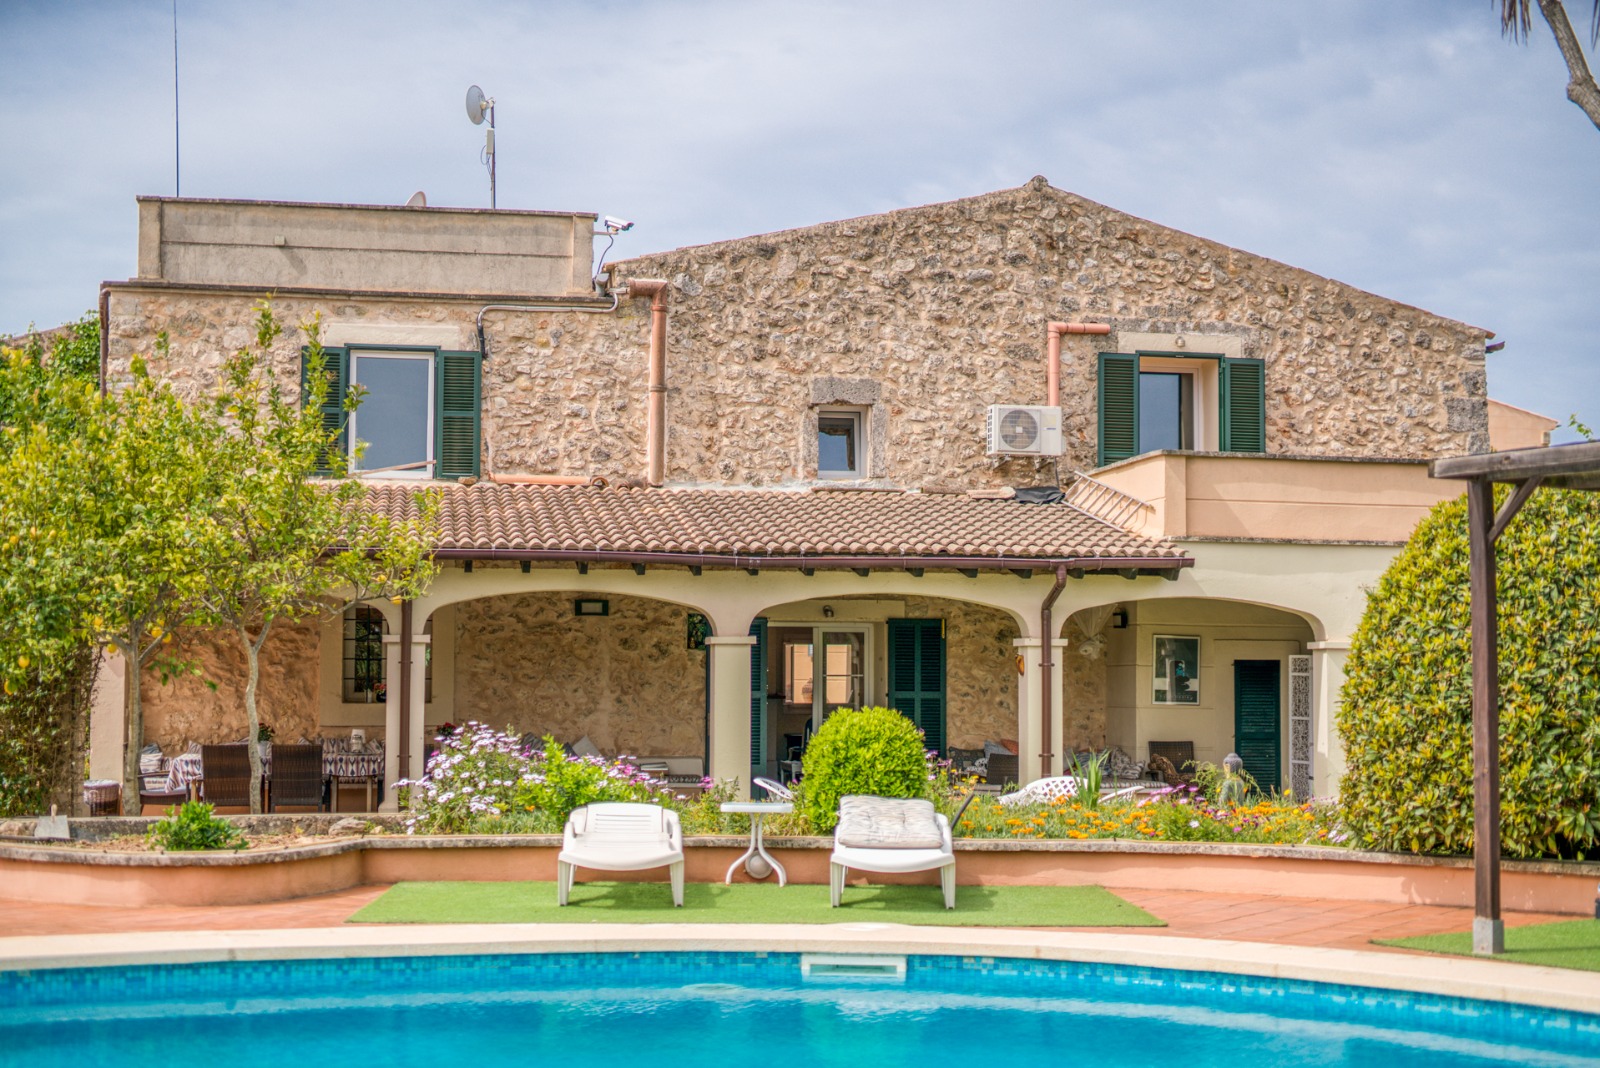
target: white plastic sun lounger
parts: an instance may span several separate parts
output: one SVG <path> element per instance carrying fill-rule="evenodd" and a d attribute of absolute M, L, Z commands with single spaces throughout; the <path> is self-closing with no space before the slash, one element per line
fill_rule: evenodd
<path fill-rule="evenodd" d="M 949 823 L 945 816 L 936 812 L 931 802 L 918 799 L 893 799 L 850 795 L 840 799 L 840 822 L 836 828 L 835 845 L 830 861 L 830 906 L 838 908 L 849 869 L 878 873 L 901 873 L 939 869 L 945 908 L 955 908 L 955 860 Z"/>
<path fill-rule="evenodd" d="M 681 826 L 677 813 L 655 805 L 624 802 L 594 803 L 574 810 L 565 825 L 563 847 L 558 857 L 558 906 L 567 906 L 577 867 L 608 871 L 633 871 L 668 866 L 675 908 L 683 906 L 684 860 Z"/>

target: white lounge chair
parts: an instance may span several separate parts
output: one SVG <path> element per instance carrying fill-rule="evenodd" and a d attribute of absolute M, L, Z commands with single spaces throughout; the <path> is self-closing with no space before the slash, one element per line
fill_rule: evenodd
<path fill-rule="evenodd" d="M 612 802 L 592 804 L 573 810 L 565 826 L 563 847 L 558 857 L 558 906 L 567 906 L 577 867 L 609 871 L 636 871 L 668 865 L 674 906 L 683 906 L 684 860 L 681 826 L 677 813 L 652 804 Z"/>
<path fill-rule="evenodd" d="M 852 795 L 840 799 L 840 814 L 830 866 L 830 906 L 838 908 L 849 869 L 878 873 L 901 873 L 939 869 L 945 908 L 955 908 L 955 863 L 949 821 L 925 799 L 893 799 Z"/>

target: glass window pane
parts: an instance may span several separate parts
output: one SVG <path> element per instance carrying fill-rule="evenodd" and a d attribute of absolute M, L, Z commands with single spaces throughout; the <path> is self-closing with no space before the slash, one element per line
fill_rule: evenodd
<path fill-rule="evenodd" d="M 818 443 L 819 471 L 857 473 L 857 464 L 859 419 L 852 415 L 821 415 L 818 420 Z"/>
<path fill-rule="evenodd" d="M 366 395 L 351 421 L 355 438 L 368 443 L 358 469 L 373 470 L 431 460 L 430 399 L 431 359 L 393 357 L 359 354 L 352 362 L 352 381 L 364 387 Z M 425 467 L 398 473 L 420 478 L 432 474 Z"/>
<path fill-rule="evenodd" d="M 865 701 L 865 634 L 858 632 L 824 632 L 823 637 L 824 659 L 824 712 L 841 707 L 860 708 Z"/>
<path fill-rule="evenodd" d="M 1182 390 L 1182 380 L 1185 376 L 1176 373 L 1140 372 L 1139 423 L 1139 453 L 1160 450 L 1178 450 L 1184 448 Z"/>

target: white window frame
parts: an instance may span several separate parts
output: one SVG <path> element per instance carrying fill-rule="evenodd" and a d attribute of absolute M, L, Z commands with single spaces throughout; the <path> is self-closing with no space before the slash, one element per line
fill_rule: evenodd
<path fill-rule="evenodd" d="M 816 665 L 822 662 L 823 633 L 858 633 L 862 635 L 862 704 L 869 705 L 875 700 L 875 626 L 870 623 L 825 621 L 821 623 L 809 620 L 780 621 L 768 620 L 768 634 L 780 629 L 808 629 L 812 631 L 813 665 L 813 688 L 811 713 L 815 729 L 820 726 L 824 717 L 826 671 L 817 674 Z"/>
<path fill-rule="evenodd" d="M 1200 687 L 1202 682 L 1201 665 L 1203 653 L 1203 637 L 1195 634 L 1156 634 L 1152 636 L 1151 687 L 1151 703 L 1156 706 L 1194 708 L 1204 704 Z M 1179 701 L 1173 699 L 1172 678 L 1167 678 L 1164 690 L 1158 689 L 1160 677 L 1159 672 L 1160 663 L 1156 652 L 1163 640 L 1193 641 L 1195 650 L 1195 659 L 1190 677 L 1195 701 Z M 1167 695 L 1164 699 L 1156 695 L 1163 692 Z"/>
<path fill-rule="evenodd" d="M 817 464 L 817 478 L 825 480 L 852 480 L 869 478 L 868 469 L 867 410 L 859 407 L 824 406 L 816 408 Z M 852 470 L 833 470 L 822 468 L 822 419 L 850 419 L 854 423 L 856 468 Z"/>
<path fill-rule="evenodd" d="M 425 437 L 427 448 L 426 466 L 410 470 L 370 472 L 359 469 L 356 449 L 359 438 L 358 430 L 361 411 L 359 407 L 351 413 L 347 437 L 349 444 L 348 469 L 351 474 L 370 479 L 429 480 L 433 478 L 438 458 L 434 455 L 436 435 L 436 405 L 435 390 L 437 349 L 422 350 L 356 346 L 348 346 L 349 380 L 352 385 L 359 384 L 358 365 L 360 359 L 368 357 L 387 359 L 407 359 L 423 361 L 427 366 L 427 390 L 425 414 Z"/>
<path fill-rule="evenodd" d="M 1220 357 L 1208 353 L 1185 357 L 1175 357 L 1137 352 L 1139 373 L 1169 373 L 1187 376 L 1190 380 L 1190 412 L 1192 451 L 1220 451 Z"/>

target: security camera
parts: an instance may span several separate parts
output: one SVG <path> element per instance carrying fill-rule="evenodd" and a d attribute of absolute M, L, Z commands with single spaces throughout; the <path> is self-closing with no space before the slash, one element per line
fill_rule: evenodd
<path fill-rule="evenodd" d="M 613 233 L 624 232 L 630 229 L 634 226 L 634 222 L 619 218 L 607 215 L 603 220 L 606 230 Z"/>

